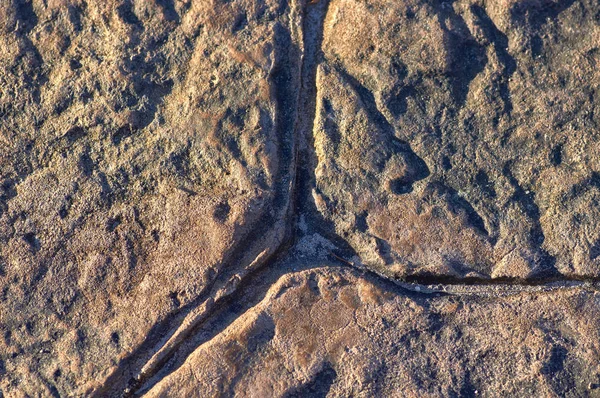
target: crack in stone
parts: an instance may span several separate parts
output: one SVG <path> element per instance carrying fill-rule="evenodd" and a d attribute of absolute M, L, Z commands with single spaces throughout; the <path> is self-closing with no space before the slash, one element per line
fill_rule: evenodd
<path fill-rule="evenodd" d="M 326 220 L 319 220 L 318 212 L 302 203 L 310 195 L 308 191 L 314 181 L 314 151 L 312 137 L 315 120 L 318 89 L 316 80 L 317 68 L 323 58 L 322 45 L 325 19 L 330 0 L 302 1 L 300 86 L 296 96 L 297 109 L 292 134 L 291 165 L 287 209 L 281 223 L 272 229 L 280 230 L 272 245 L 266 248 L 247 266 L 219 277 L 209 286 L 198 299 L 163 326 L 162 332 L 171 331 L 162 337 L 148 336 L 153 344 L 144 346 L 131 356 L 133 362 L 121 364 L 114 377 L 109 377 L 103 387 L 96 392 L 95 396 L 138 396 L 144 394 L 166 376 L 176 370 L 192 352 L 222 332 L 247 310 L 260 301 L 272 285 L 286 273 L 322 267 L 349 267 L 365 275 L 402 290 L 402 294 L 435 296 L 446 295 L 473 295 L 494 297 L 525 292 L 545 292 L 558 289 L 581 288 L 600 290 L 600 278 L 578 278 L 560 277 L 530 280 L 509 279 L 457 278 L 424 275 L 412 276 L 403 280 L 393 279 L 344 258 L 346 254 L 356 255 L 350 245 L 341 237 L 320 227 Z M 298 219 L 302 214 L 312 218 L 317 225 L 310 232 L 317 232 L 333 242 L 337 252 L 330 252 L 330 261 L 312 261 L 294 262 L 292 248 L 301 234 Z M 235 311 L 230 308 L 243 293 L 251 292 L 253 300 L 242 303 Z M 135 363 L 147 349 L 155 354 L 140 367 Z M 126 377 L 137 368 L 139 372 L 133 379 Z M 179 323 L 175 331 L 167 324 Z M 224 320 L 216 317 L 227 314 Z M 246 257 L 238 257 L 241 264 Z"/>

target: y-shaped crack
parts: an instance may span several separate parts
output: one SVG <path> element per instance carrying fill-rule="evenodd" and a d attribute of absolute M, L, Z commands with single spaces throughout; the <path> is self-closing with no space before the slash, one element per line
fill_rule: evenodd
<path fill-rule="evenodd" d="M 288 30 L 278 23 L 274 28 L 275 44 L 273 68 L 270 73 L 272 96 L 276 102 L 277 114 L 275 127 L 282 141 L 279 156 L 285 160 L 289 160 L 291 167 L 285 169 L 288 175 L 281 175 L 276 187 L 275 210 L 276 215 L 269 220 L 263 220 L 261 230 L 254 234 L 254 240 L 232 256 L 231 267 L 225 267 L 226 271 L 215 279 L 196 300 L 168 319 L 155 326 L 143 345 L 121 363 L 105 382 L 104 386 L 95 392 L 95 396 L 130 396 L 137 395 L 141 387 L 162 369 L 188 338 L 222 306 L 251 274 L 261 268 L 268 267 L 293 244 L 297 210 L 298 179 L 296 175 L 298 159 L 298 147 L 302 137 L 311 132 L 315 112 L 316 82 L 316 62 L 319 57 L 324 17 L 327 9 L 327 0 L 302 5 L 302 38 L 303 50 L 300 68 L 294 60 L 299 54 L 293 42 L 293 26 Z M 252 260 L 245 252 L 256 253 L 256 247 L 262 244 L 264 249 Z M 148 357 L 148 351 L 153 354 L 147 361 L 142 359 Z M 174 331 L 172 324 L 179 325 Z M 293 82 L 300 81 L 299 87 Z M 286 136 L 291 132 L 292 138 Z"/>
<path fill-rule="evenodd" d="M 325 19 L 328 8 L 328 0 L 314 0 L 302 5 L 302 52 L 300 69 L 285 54 L 277 61 L 270 77 L 277 106 L 277 128 L 283 139 L 282 158 L 290 161 L 289 177 L 279 182 L 278 192 L 286 192 L 286 199 L 278 198 L 276 224 L 261 227 L 270 229 L 271 239 L 256 239 L 252 244 L 244 246 L 233 259 L 231 269 L 218 277 L 201 296 L 182 311 L 161 324 L 140 348 L 130 358 L 106 381 L 105 386 L 96 392 L 96 396 L 130 396 L 142 394 L 183 363 L 189 354 L 223 330 L 250 307 L 260 301 L 270 286 L 285 273 L 321 266 L 353 266 L 389 283 L 396 283 L 407 294 L 451 294 L 502 295 L 525 290 L 544 291 L 557 288 L 579 286 L 585 282 L 552 281 L 552 283 L 531 286 L 500 284 L 478 284 L 482 281 L 414 279 L 412 284 L 390 280 L 345 259 L 356 255 L 346 241 L 334 233 L 335 228 L 329 228 L 328 221 L 322 219 L 311 200 L 311 190 L 315 183 L 315 159 L 313 136 L 318 91 L 317 82 L 317 67 L 323 59 L 322 46 Z M 309 232 L 317 232 L 332 242 L 335 247 L 328 261 L 295 263 L 291 248 L 299 236 L 307 231 L 300 231 L 298 218 L 302 215 L 309 221 Z M 282 40 L 279 47 L 292 45 L 289 33 L 279 25 L 275 33 Z M 241 254 L 248 247 L 251 254 L 259 244 L 264 244 L 262 251 L 253 259 Z M 252 289 L 254 299 L 236 305 L 236 299 Z M 296 91 L 290 90 L 290 80 L 299 79 L 300 84 Z M 292 131 L 292 139 L 286 143 L 285 131 Z M 153 353 L 149 360 L 141 360 L 148 357 L 148 352 Z M 439 286 L 423 286 L 435 284 Z M 175 329 L 170 325 L 178 325 Z"/>

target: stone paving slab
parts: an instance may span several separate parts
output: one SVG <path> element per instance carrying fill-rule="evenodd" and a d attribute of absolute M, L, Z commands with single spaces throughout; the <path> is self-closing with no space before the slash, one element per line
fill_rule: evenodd
<path fill-rule="evenodd" d="M 207 2 L 143 2 L 19 1 L 2 3 L 0 10 L 0 287 L 0 390 L 9 396 L 87 395 L 116 370 L 123 359 L 141 349 L 148 337 L 160 332 L 160 325 L 211 294 L 210 289 L 229 275 L 240 272 L 267 248 L 277 248 L 289 229 L 285 224 L 290 198 L 294 111 L 299 82 L 298 10 L 275 1 L 241 1 L 214 5 Z"/>
<path fill-rule="evenodd" d="M 315 205 L 337 234 L 347 240 L 364 264 L 393 277 L 427 276 L 459 278 L 533 279 L 561 275 L 567 278 L 598 277 L 600 270 L 599 186 L 599 127 L 598 108 L 600 28 L 600 5 L 594 1 L 514 1 L 500 2 L 458 1 L 452 2 L 331 0 L 324 15 L 323 56 L 318 66 L 314 140 L 317 161 L 314 188 Z"/>

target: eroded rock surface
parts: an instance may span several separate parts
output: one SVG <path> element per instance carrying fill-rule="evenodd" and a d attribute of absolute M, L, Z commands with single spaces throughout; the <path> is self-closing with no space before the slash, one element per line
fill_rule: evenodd
<path fill-rule="evenodd" d="M 334 231 L 349 242 L 364 264 L 393 277 L 424 275 L 458 278 L 532 278 L 560 274 L 574 278 L 600 275 L 598 186 L 599 124 L 598 100 L 600 49 L 600 5 L 594 1 L 515 1 L 499 2 L 359 1 L 331 0 L 325 17 L 322 60 L 316 77 L 318 90 L 314 137 L 317 160 L 314 195 L 317 209 L 332 223 Z"/>
<path fill-rule="evenodd" d="M 284 275 L 269 291 L 260 303 L 245 313 L 220 334 L 197 349 L 184 364 L 160 382 L 146 395 L 153 397 L 180 397 L 232 396 L 249 397 L 364 396 L 415 397 L 468 396 L 588 396 L 598 389 L 599 329 L 600 324 L 598 292 L 583 289 L 530 293 L 523 292 L 496 298 L 409 295 L 398 287 L 335 266 Z"/>
<path fill-rule="evenodd" d="M 6 0 L 0 4 L 0 396 L 313 396 L 586 396 L 599 394 L 597 284 L 600 279 L 600 101 L 600 4 L 595 0 L 426 1 L 422 0 Z"/>
<path fill-rule="evenodd" d="M 138 348 L 158 321 L 199 299 L 224 274 L 231 274 L 249 264 L 264 248 L 277 247 L 283 238 L 290 191 L 294 111 L 299 82 L 300 52 L 297 36 L 298 12 L 295 5 L 275 1 L 191 2 L 149 1 L 32 1 L 3 2 L 0 11 L 0 116 L 0 387 L 5 394 L 82 394 L 98 386 L 123 358 Z"/>

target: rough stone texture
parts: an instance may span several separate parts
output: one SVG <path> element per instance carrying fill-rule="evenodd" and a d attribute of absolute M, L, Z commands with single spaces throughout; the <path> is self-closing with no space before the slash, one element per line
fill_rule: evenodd
<path fill-rule="evenodd" d="M 431 275 L 453 277 L 531 278 L 559 274 L 578 277 L 600 276 L 600 237 L 599 120 L 600 4 L 596 1 L 551 1 L 455 2 L 330 0 L 324 25 L 323 56 L 317 78 L 318 93 L 314 140 L 317 159 L 315 191 L 316 205 L 325 218 L 333 221 L 335 232 L 346 238 L 365 264 L 391 276 Z"/>
<path fill-rule="evenodd" d="M 599 396 L 597 288 L 600 280 L 600 3 L 596 0 L 98 0 L 0 0 L 0 396 L 232 396 Z"/>
<path fill-rule="evenodd" d="M 81 394 L 98 385 L 125 355 L 138 348 L 154 325 L 171 313 L 192 303 L 224 273 L 231 273 L 249 264 L 264 248 L 277 247 L 285 232 L 284 220 L 289 202 L 294 93 L 298 92 L 299 51 L 296 37 L 297 11 L 273 1 L 238 1 L 221 4 L 159 1 L 114 2 L 20 1 L 2 3 L 0 10 L 0 109 L 2 120 L 0 127 L 0 387 L 8 394 Z"/>
<path fill-rule="evenodd" d="M 267 293 L 264 299 L 237 319 L 217 336 L 199 347 L 179 368 L 154 387 L 147 395 L 151 397 L 185 396 L 190 397 L 223 396 L 258 397 L 349 397 L 396 396 L 400 397 L 477 396 L 585 396 L 598 390 L 598 363 L 600 351 L 600 297 L 598 292 L 579 288 L 559 291 L 509 294 L 505 297 L 447 296 L 433 298 L 420 294 L 409 294 L 393 285 L 359 275 L 354 271 L 330 267 L 284 275 Z"/>

